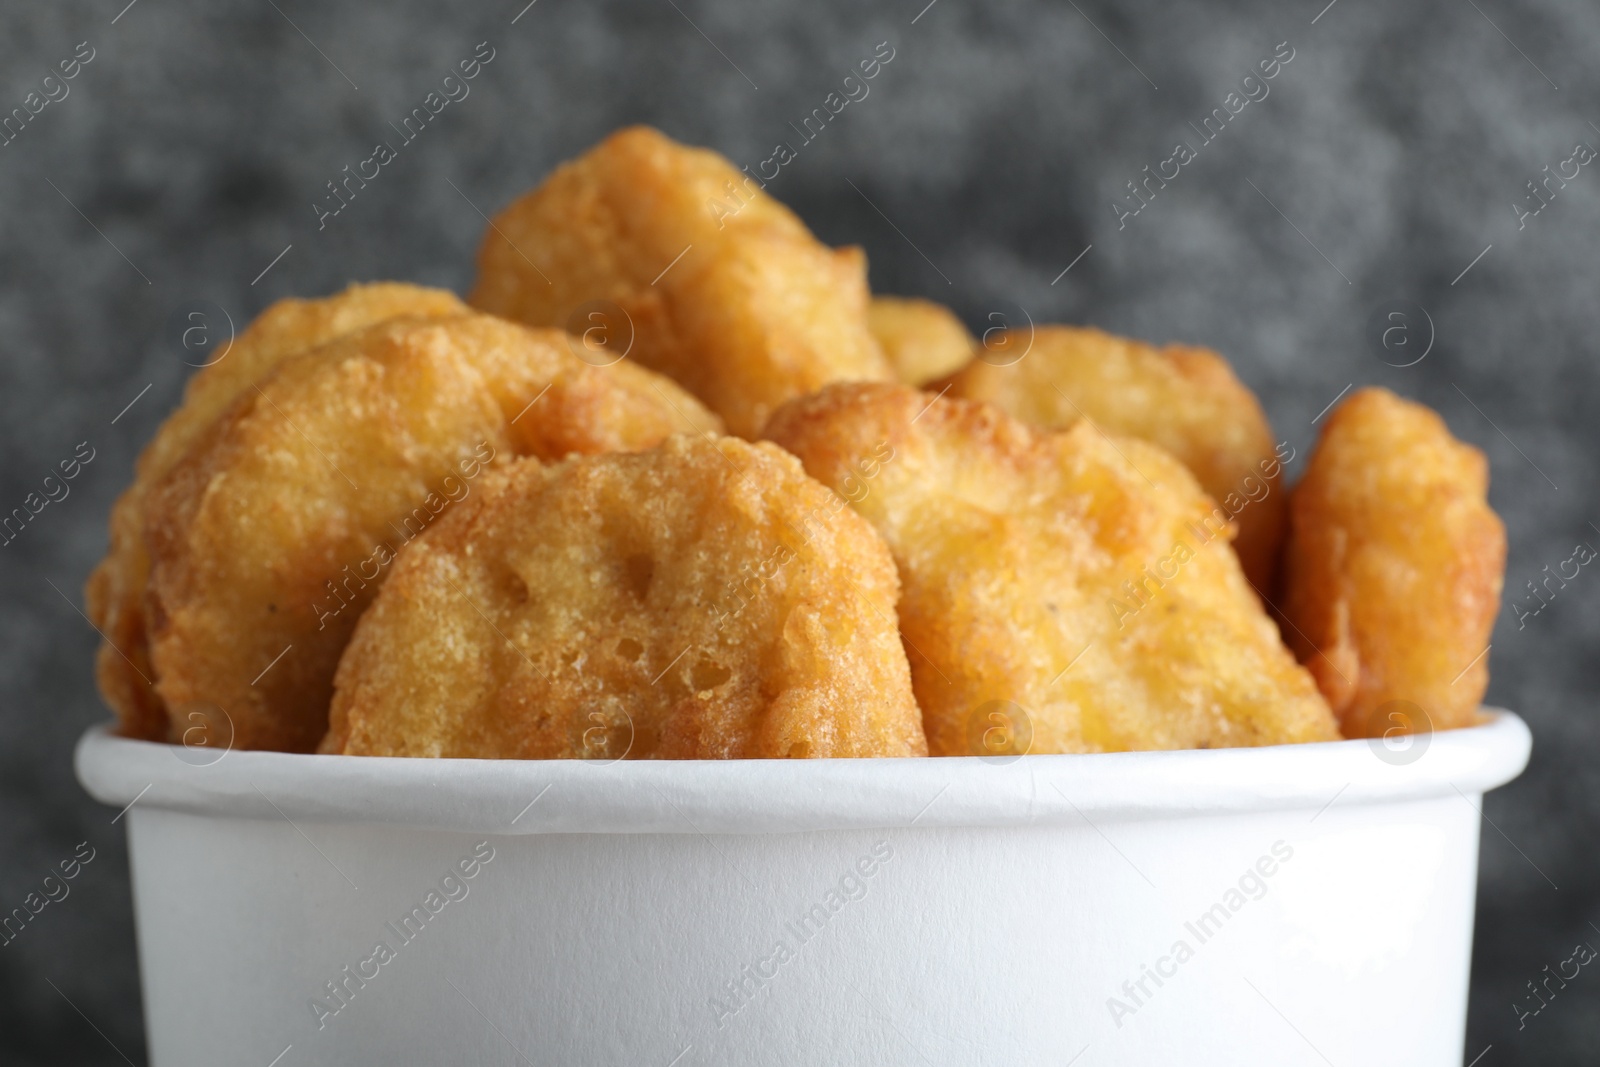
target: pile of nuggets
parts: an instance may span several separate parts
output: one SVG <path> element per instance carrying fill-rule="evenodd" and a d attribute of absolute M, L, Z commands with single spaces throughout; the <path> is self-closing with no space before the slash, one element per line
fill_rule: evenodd
<path fill-rule="evenodd" d="M 149 443 L 111 517 L 109 552 L 88 582 L 101 688 L 133 738 L 298 752 L 478 758 L 742 758 L 996 755 L 1275 745 L 1468 725 L 1477 720 L 1504 565 L 1504 528 L 1486 502 L 1486 462 L 1427 409 L 1375 388 L 1356 392 L 1331 413 L 1299 485 L 1284 485 L 1286 453 L 1252 394 L 1214 351 L 1154 346 L 1085 328 L 1047 325 L 977 343 L 951 311 L 925 301 L 871 296 L 862 251 L 823 246 L 794 215 L 721 157 L 637 127 L 612 136 L 501 212 L 484 238 L 471 299 L 402 284 L 357 285 L 332 298 L 276 303 L 189 382 L 183 403 Z"/>

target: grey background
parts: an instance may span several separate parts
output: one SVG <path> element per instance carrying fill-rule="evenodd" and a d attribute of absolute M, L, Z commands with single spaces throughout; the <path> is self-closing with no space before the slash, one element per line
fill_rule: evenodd
<path fill-rule="evenodd" d="M 977 329 L 995 312 L 1212 345 L 1230 356 L 1304 460 L 1319 412 L 1348 384 L 1381 383 L 1432 405 L 1492 459 L 1493 501 L 1510 530 L 1507 600 L 1581 541 L 1600 546 L 1593 463 L 1600 382 L 1593 342 L 1600 177 L 1590 165 L 1520 232 L 1512 206 L 1528 180 L 1584 142 L 1600 148 L 1600 6 L 1575 0 L 1354 0 L 1191 4 L 940 0 L 879 4 L 541 0 L 511 25 L 523 3 L 322 5 L 296 0 L 5 3 L 0 36 L 0 111 L 8 111 L 82 40 L 97 57 L 0 155 L 0 510 L 9 511 L 85 439 L 97 458 L 0 556 L 0 904 L 8 911 L 83 839 L 99 850 L 65 902 L 51 906 L 0 954 L 0 1058 L 10 1063 L 104 1063 L 143 1062 L 140 1010 L 123 830 L 74 783 L 70 751 L 81 730 L 106 717 L 89 676 L 96 636 L 75 609 L 86 572 L 104 549 L 106 510 L 189 373 L 162 327 L 187 300 L 212 299 L 241 322 L 280 296 L 324 294 L 356 279 L 399 278 L 466 290 L 483 219 L 560 162 L 624 123 L 645 122 L 754 166 L 882 40 L 897 49 L 892 62 L 771 187 L 828 241 L 866 246 L 875 288 L 947 300 Z M 1481 1065 L 1594 1063 L 1600 978 L 1584 977 L 1519 1032 L 1511 1005 L 1526 982 L 1587 938 L 1600 944 L 1600 776 L 1594 756 L 1600 577 L 1586 570 L 1522 630 L 1507 607 L 1493 639 L 1491 700 L 1522 712 L 1537 738 L 1529 772 L 1487 801 L 1468 1057 L 1492 1044 Z M 310 204 L 481 40 L 498 50 L 482 76 L 320 233 Z M 1282 40 L 1296 53 L 1269 89 L 1120 233 L 1110 205 L 1126 181 L 1152 166 Z M 1392 299 L 1422 304 L 1437 334 L 1426 360 L 1403 370 L 1384 365 L 1368 319 Z"/>

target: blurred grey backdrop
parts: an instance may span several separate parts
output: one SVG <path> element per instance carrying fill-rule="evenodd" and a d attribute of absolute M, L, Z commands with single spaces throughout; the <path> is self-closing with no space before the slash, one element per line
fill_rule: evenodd
<path fill-rule="evenodd" d="M 0 7 L 0 114 L 40 108 L 0 146 L 0 513 L 17 505 L 85 441 L 94 459 L 0 554 L 0 905 L 8 911 L 83 840 L 97 851 L 71 890 L 0 951 L 0 1060 L 15 1064 L 144 1062 L 139 991 L 123 828 L 74 783 L 71 750 L 82 729 L 107 717 L 90 678 L 96 636 L 80 613 L 82 580 L 105 546 L 105 516 L 140 447 L 176 401 L 189 370 L 166 325 L 173 314 L 208 299 L 242 323 L 278 296 L 325 294 L 354 279 L 401 278 L 466 291 L 484 218 L 615 127 L 641 121 L 754 166 L 884 41 L 895 58 L 769 187 L 828 241 L 865 246 L 875 289 L 948 301 L 976 330 L 1018 314 L 1212 346 L 1228 355 L 1304 460 L 1316 418 L 1348 385 L 1379 383 L 1439 408 L 1456 434 L 1486 450 L 1511 543 L 1506 602 L 1493 642 L 1491 700 L 1524 714 L 1537 739 L 1529 772 L 1486 802 L 1468 1051 L 1483 1066 L 1593 1064 L 1600 1041 L 1599 987 L 1575 986 L 1519 1030 L 1512 1003 L 1541 969 L 1600 936 L 1600 788 L 1593 701 L 1600 684 L 1600 576 L 1583 572 L 1521 626 L 1511 604 L 1533 605 L 1524 584 L 1600 538 L 1595 500 L 1600 370 L 1595 351 L 1600 175 L 1576 146 L 1600 147 L 1600 6 L 1581 0 L 1313 0 L 1186 3 L 1036 0 L 740 3 L 735 0 L 561 0 L 323 5 L 301 0 L 76 0 Z M 480 78 L 321 230 L 313 203 L 482 41 L 495 50 Z M 1293 56 L 1209 143 L 1193 129 L 1273 53 Z M 1135 216 L 1126 183 L 1162 166 L 1180 139 L 1198 152 Z M 77 57 L 76 77 L 44 84 L 43 77 Z M 1535 199 L 1528 182 L 1572 169 Z"/>

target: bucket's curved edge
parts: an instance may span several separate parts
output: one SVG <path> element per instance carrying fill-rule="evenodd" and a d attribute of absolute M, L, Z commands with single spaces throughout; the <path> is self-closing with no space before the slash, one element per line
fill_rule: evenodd
<path fill-rule="evenodd" d="M 74 761 L 79 781 L 95 799 L 115 807 L 132 805 L 213 817 L 377 824 L 489 834 L 586 833 L 770 833 L 902 827 L 996 827 L 1319 808 L 1461 794 L 1468 799 L 1516 778 L 1527 765 L 1532 739 L 1524 722 L 1510 711 L 1486 708 L 1483 725 L 1432 734 L 1420 754 L 1391 752 L 1377 742 L 1347 741 L 1263 748 L 1016 757 L 1005 763 L 982 758 L 694 761 L 625 761 L 601 765 L 581 761 L 439 760 L 232 752 L 203 767 L 203 751 L 118 737 L 107 724 L 88 729 L 78 743 Z"/>

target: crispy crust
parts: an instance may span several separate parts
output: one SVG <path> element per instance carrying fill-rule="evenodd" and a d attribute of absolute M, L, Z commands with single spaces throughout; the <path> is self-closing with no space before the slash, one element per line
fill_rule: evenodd
<path fill-rule="evenodd" d="M 324 733 L 333 672 L 356 618 L 382 582 L 393 555 L 452 502 L 472 494 L 474 478 L 491 459 L 526 451 L 553 458 L 574 451 L 649 447 L 670 434 L 716 421 L 672 383 L 628 365 L 594 368 L 568 350 L 565 336 L 470 314 L 438 320 L 394 319 L 283 362 L 235 402 L 154 487 L 147 500 L 145 537 L 153 564 L 145 600 L 156 686 L 177 735 L 194 723 L 212 724 L 211 739 L 231 737 L 234 747 L 310 751 Z"/>
<path fill-rule="evenodd" d="M 796 217 L 715 152 L 685 147 L 644 126 L 617 132 L 581 157 L 558 168 L 543 184 L 501 212 L 485 235 L 478 257 L 479 279 L 470 299 L 475 307 L 534 325 L 572 328 L 572 318 L 588 301 L 609 301 L 627 315 L 620 323 L 604 313 L 596 324 L 633 335 L 629 357 L 677 380 L 723 417 L 732 432 L 753 438 L 777 404 L 841 378 L 889 380 L 893 373 L 867 326 L 865 258 L 857 248 L 833 250 L 819 243 Z"/>
<path fill-rule="evenodd" d="M 433 318 L 463 314 L 468 308 L 450 292 L 396 283 L 352 285 L 336 296 L 313 300 L 285 299 L 268 307 L 215 362 L 198 370 L 188 381 L 182 405 L 168 417 L 139 456 L 134 481 L 112 506 L 108 552 L 89 577 L 85 597 L 89 616 L 106 637 L 97 651 L 97 678 L 103 696 L 120 717 L 124 734 L 147 739 L 165 739 L 168 731 L 167 711 L 154 686 L 142 606 L 150 565 L 143 539 L 147 497 L 153 487 L 236 398 L 287 358 L 367 326 L 399 316 Z"/>
<path fill-rule="evenodd" d="M 1456 440 L 1436 413 L 1382 389 L 1368 388 L 1353 394 L 1328 417 L 1304 478 L 1293 492 L 1283 606 L 1296 652 L 1312 671 L 1349 736 L 1379 736 L 1404 719 L 1391 719 L 1385 710 L 1393 700 L 1415 704 L 1438 730 L 1473 724 L 1489 679 L 1486 649 L 1498 609 L 1507 551 L 1503 525 L 1486 501 L 1488 469 L 1482 452 Z"/>
<path fill-rule="evenodd" d="M 1061 433 L 1037 432 L 988 404 L 942 399 L 904 387 L 861 383 L 831 386 L 775 412 L 767 435 L 800 457 L 810 474 L 850 498 L 888 542 L 901 574 L 900 620 L 932 754 L 975 754 L 996 701 L 1022 706 L 1031 725 L 1031 752 L 1073 752 L 1252 745 L 1335 739 L 1336 725 L 1308 673 L 1294 661 L 1247 584 L 1227 543 L 1232 528 L 1213 519 L 1211 504 L 1186 470 L 1165 451 L 1135 438 L 1111 439 L 1085 421 Z"/>
<path fill-rule="evenodd" d="M 1028 351 L 1018 362 L 1000 367 L 976 358 L 949 379 L 949 396 L 988 401 L 1030 424 L 1062 430 L 1086 417 L 1110 433 L 1136 437 L 1162 446 L 1187 466 L 1207 493 L 1237 519 L 1239 534 L 1234 546 L 1252 583 L 1263 595 L 1271 592 L 1286 521 L 1287 503 L 1273 433 L 1255 396 L 1235 375 L 1225 359 L 1209 349 L 1177 345 L 1160 348 L 1090 328 L 1050 326 L 1035 328 L 1030 348 L 1026 331 L 1010 331 L 1011 346 L 995 344 L 996 351 Z"/>
<path fill-rule="evenodd" d="M 902 384 L 917 386 L 953 373 L 972 359 L 977 342 L 951 310 L 942 305 L 924 299 L 887 296 L 873 296 L 868 311 L 869 326 Z"/>
<path fill-rule="evenodd" d="M 325 753 L 500 758 L 693 758 L 924 755 L 926 745 L 893 615 L 899 585 L 888 552 L 871 528 L 773 445 L 678 435 L 650 452 L 574 458 L 553 466 L 520 460 L 406 549 L 340 663 Z"/>

